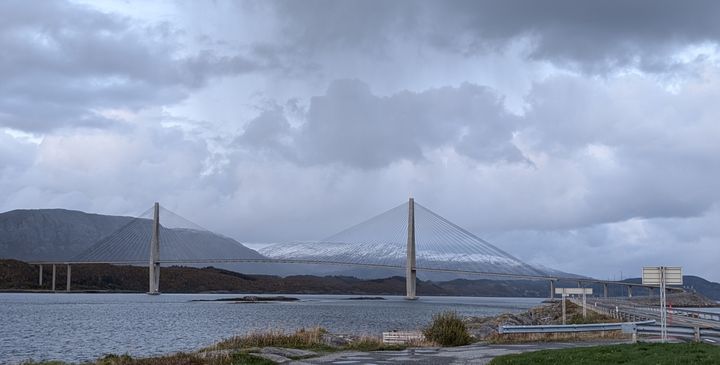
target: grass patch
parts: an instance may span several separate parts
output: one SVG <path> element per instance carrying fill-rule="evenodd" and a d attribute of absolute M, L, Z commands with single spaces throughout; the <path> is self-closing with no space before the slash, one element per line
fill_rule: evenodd
<path fill-rule="evenodd" d="M 472 342 L 472 337 L 469 333 L 461 317 L 455 311 L 447 311 L 433 315 L 432 323 L 423 330 L 423 334 L 427 340 L 435 342 L 443 346 L 459 346 L 466 345 Z"/>
<path fill-rule="evenodd" d="M 342 347 L 342 350 L 348 350 L 368 352 L 371 351 L 396 351 L 405 349 L 408 346 L 399 344 L 385 344 L 381 339 L 374 337 L 361 337 L 361 338 L 352 342 L 347 345 Z"/>
<path fill-rule="evenodd" d="M 631 335 L 622 333 L 619 329 L 615 331 L 573 332 L 567 333 L 537 333 L 515 334 L 501 334 L 495 333 L 485 338 L 485 341 L 492 344 L 510 344 L 544 342 L 573 342 L 592 341 L 615 340 L 623 340 L 630 339 Z"/>
<path fill-rule="evenodd" d="M 585 364 L 589 365 L 620 364 L 656 365 L 673 364 L 720 364 L 720 347 L 698 343 L 683 343 L 681 344 L 641 344 L 602 346 L 554 350 L 545 350 L 527 353 L 501 356 L 492 360 L 491 365 L 498 365 L 533 364 L 537 365 L 552 364 Z"/>
<path fill-rule="evenodd" d="M 324 353 L 341 351 L 345 350 L 366 351 L 378 351 L 401 350 L 408 347 L 405 345 L 400 345 L 384 344 L 380 338 L 367 336 L 351 341 L 347 345 L 337 346 L 328 345 L 323 339 L 323 335 L 328 334 L 326 330 L 319 327 L 308 329 L 301 329 L 293 333 L 288 333 L 281 331 L 259 332 L 249 334 L 230 338 L 205 349 L 205 351 L 222 350 L 251 350 L 264 347 L 278 347 L 311 350 L 312 351 Z"/>
<path fill-rule="evenodd" d="M 233 337 L 222 341 L 206 349 L 207 350 L 244 349 L 250 348 L 273 347 L 279 347 L 301 349 L 324 352 L 333 351 L 335 348 L 324 343 L 322 336 L 328 332 L 325 329 L 317 327 L 309 329 L 301 329 L 293 333 L 287 333 L 282 331 L 256 332 L 246 335 Z"/>

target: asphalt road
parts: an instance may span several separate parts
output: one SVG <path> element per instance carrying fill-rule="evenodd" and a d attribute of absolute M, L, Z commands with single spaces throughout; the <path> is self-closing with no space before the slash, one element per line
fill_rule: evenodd
<path fill-rule="evenodd" d="M 414 348 L 401 351 L 355 352 L 342 352 L 291 363 L 296 365 L 305 364 L 404 364 L 431 365 L 446 364 L 450 365 L 461 364 L 487 364 L 496 356 L 549 349 L 557 349 L 626 343 L 615 341 L 610 342 L 552 343 L 514 344 L 500 344 L 496 345 L 476 344 L 461 347 L 443 348 Z"/>

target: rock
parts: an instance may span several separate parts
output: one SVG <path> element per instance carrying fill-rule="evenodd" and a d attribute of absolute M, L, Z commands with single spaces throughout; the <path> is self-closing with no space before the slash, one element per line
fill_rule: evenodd
<path fill-rule="evenodd" d="M 293 362 L 293 360 L 280 355 L 269 353 L 254 353 L 253 356 L 260 357 L 274 362 L 280 364 L 285 364 Z"/>
<path fill-rule="evenodd" d="M 308 357 L 317 356 L 317 353 L 307 350 L 286 348 L 272 347 L 265 347 L 260 349 L 260 353 L 265 354 L 272 354 L 290 358 L 301 358 Z"/>
<path fill-rule="evenodd" d="M 336 347 L 341 347 L 346 345 L 350 343 L 350 340 L 347 339 L 339 335 L 329 334 L 330 333 L 326 333 L 322 335 L 321 339 L 324 344 L 329 346 Z"/>
<path fill-rule="evenodd" d="M 464 320 L 469 332 L 478 339 L 484 339 L 498 332 L 498 326 L 503 325 L 539 325 L 558 324 L 562 322 L 562 306 L 561 302 L 556 302 L 532 308 L 525 312 L 517 314 L 506 313 L 491 317 L 472 317 Z M 566 302 L 568 319 L 574 316 L 581 315 L 582 311 L 580 307 L 570 302 Z"/>

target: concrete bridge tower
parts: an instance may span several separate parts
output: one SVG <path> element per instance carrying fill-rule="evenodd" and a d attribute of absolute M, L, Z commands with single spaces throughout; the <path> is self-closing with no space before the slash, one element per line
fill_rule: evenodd
<path fill-rule="evenodd" d="M 154 208 L 152 231 L 152 236 L 150 245 L 149 266 L 149 289 L 148 294 L 153 295 L 159 295 L 159 285 L 160 269 L 159 256 L 160 252 L 159 247 L 160 232 L 159 213 L 159 203 L 155 201 Z"/>
<path fill-rule="evenodd" d="M 410 197 L 408 207 L 408 224 L 407 245 L 406 276 L 406 299 L 412 300 L 417 299 L 416 294 L 416 258 L 415 235 L 414 199 Z"/>

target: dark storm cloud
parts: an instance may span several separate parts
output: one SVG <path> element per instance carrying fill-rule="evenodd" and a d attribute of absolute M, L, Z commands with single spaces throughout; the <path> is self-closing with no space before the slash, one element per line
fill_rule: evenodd
<path fill-rule="evenodd" d="M 517 118 L 504 111 L 501 98 L 490 89 L 472 84 L 464 84 L 458 87 L 447 87 L 418 92 L 405 91 L 388 96 L 373 95 L 368 85 L 358 80 L 336 80 L 330 84 L 325 94 L 311 98 L 304 125 L 292 131 L 283 116 L 276 111 L 266 112 L 251 122 L 238 141 L 248 144 L 261 144 L 265 147 L 281 148 L 284 153 L 291 152 L 294 159 L 303 164 L 330 164 L 334 163 L 363 168 L 383 167 L 399 160 L 423 161 L 425 151 L 445 147 L 455 148 L 459 152 L 479 161 L 488 162 L 506 161 L 515 162 L 524 160 L 522 154 L 512 143 L 512 134 L 516 127 Z M 292 150 L 277 143 L 284 135 L 292 139 Z"/>
<path fill-rule="evenodd" d="M 278 2 L 279 13 L 285 22 L 290 47 L 312 52 L 332 48 L 360 47 L 380 52 L 394 40 L 401 43 L 413 40 L 445 50 L 469 55 L 487 53 L 507 46 L 509 42 L 525 38 L 531 43 L 528 55 L 531 59 L 548 60 L 562 67 L 570 67 L 593 73 L 604 73 L 618 68 L 636 67 L 649 72 L 660 72 L 673 69 L 680 62 L 671 58 L 687 46 L 709 43 L 716 44 L 720 41 L 720 23 L 716 20 L 720 11 L 720 3 L 711 0 L 685 2 L 666 0 L 623 1 L 617 0 L 587 2 L 570 0 L 537 1 L 521 0 L 493 1 L 327 1 L 320 0 L 307 2 Z"/>
<path fill-rule="evenodd" d="M 26 131 L 40 132 L 66 126 L 107 126 L 113 122 L 97 113 L 100 108 L 138 108 L 177 101 L 187 96 L 189 91 L 203 86 L 211 76 L 240 73 L 258 69 L 259 64 L 239 56 L 219 56 L 207 51 L 187 54 L 178 41 L 178 33 L 168 25 L 142 26 L 127 19 L 63 1 L 47 1 L 30 6 L 24 1 L 3 1 L 0 6 L 3 21 L 0 25 L 0 80 L 0 125 Z"/>

